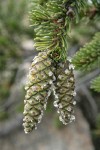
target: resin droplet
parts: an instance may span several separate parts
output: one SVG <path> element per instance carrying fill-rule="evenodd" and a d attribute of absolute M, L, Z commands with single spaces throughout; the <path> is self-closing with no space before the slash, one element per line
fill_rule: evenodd
<path fill-rule="evenodd" d="M 54 73 L 50 71 L 49 74 L 49 76 L 52 76 L 53 74 Z"/>
<path fill-rule="evenodd" d="M 53 84 L 53 81 L 51 80 L 50 79 L 49 84 Z"/>
<path fill-rule="evenodd" d="M 74 96 L 76 96 L 76 92 L 75 91 L 71 94 Z"/>
<path fill-rule="evenodd" d="M 57 77 L 60 79 L 63 77 L 60 75 Z"/>
<path fill-rule="evenodd" d="M 57 101 L 53 101 L 55 102 L 53 103 L 55 107 L 58 107 Z"/>
<path fill-rule="evenodd" d="M 73 105 L 76 105 L 76 101 L 73 101 Z"/>
<path fill-rule="evenodd" d="M 69 70 L 67 68 L 65 71 L 65 74 L 68 74 L 69 72 Z"/>
<path fill-rule="evenodd" d="M 75 116 L 73 115 L 72 114 L 70 120 L 73 121 L 75 121 Z"/>
<path fill-rule="evenodd" d="M 69 67 L 69 69 L 74 69 L 76 67 L 72 64 L 70 64 Z"/>
<path fill-rule="evenodd" d="M 59 104 L 59 108 L 62 108 L 62 106 L 63 105 Z"/>
<path fill-rule="evenodd" d="M 68 109 L 67 110 L 70 112 L 72 109 L 70 106 L 66 108 Z"/>

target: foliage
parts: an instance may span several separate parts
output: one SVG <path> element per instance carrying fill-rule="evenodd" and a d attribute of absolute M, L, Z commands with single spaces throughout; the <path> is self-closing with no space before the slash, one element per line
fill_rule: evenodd
<path fill-rule="evenodd" d="M 100 76 L 99 76 L 95 78 L 92 82 L 91 88 L 98 92 L 100 92 Z"/>
<path fill-rule="evenodd" d="M 57 52 L 57 56 L 55 57 L 55 61 L 59 61 L 61 58 L 63 61 L 67 59 L 66 58 L 67 44 L 68 32 L 70 28 L 70 24 L 72 19 L 77 22 L 78 20 L 78 14 L 83 14 L 83 8 L 82 10 L 83 5 L 85 8 L 86 1 L 79 1 L 81 2 L 76 1 L 70 4 L 71 3 L 65 3 L 65 1 L 62 1 L 60 0 L 56 2 L 56 0 L 50 1 L 47 2 L 45 6 L 37 5 L 35 4 L 38 3 L 33 1 L 33 6 L 36 5 L 36 7 L 30 11 L 31 26 L 35 27 L 34 28 L 35 34 L 36 32 L 35 45 L 36 49 L 40 51 L 48 50 L 55 54 L 55 56 Z M 71 6 L 71 11 L 70 9 Z M 80 7 L 77 7 L 78 6 Z"/>
<path fill-rule="evenodd" d="M 94 39 L 89 42 L 90 43 L 84 44 L 86 45 L 82 47 L 84 48 L 80 48 L 80 49 L 75 55 L 73 58 L 73 64 L 75 65 L 75 69 L 80 70 L 86 72 L 88 72 L 94 69 L 99 68 L 100 68 L 100 39 L 99 41 L 100 37 L 100 32 L 98 31 L 100 31 L 98 27 L 98 22 L 99 24 L 100 22 L 100 16 L 99 18 L 100 10 L 100 1 L 97 1 L 93 0 L 92 2 L 95 7 L 96 8 L 94 8 L 90 11 L 91 13 L 89 16 L 90 21 L 91 23 L 91 19 L 93 24 L 93 19 L 98 21 L 97 22 L 96 24 L 94 24 L 96 29 L 97 27 L 97 32 L 95 34 L 93 38 Z M 92 81 L 92 83 L 91 88 L 98 92 L 100 92 L 100 81 L 99 83 L 100 78 L 98 76 L 96 79 Z M 92 11 L 95 10 L 94 12 Z"/>
<path fill-rule="evenodd" d="M 100 66 L 100 39 L 99 41 L 100 37 L 100 32 L 97 32 L 94 37 L 92 41 L 89 43 L 88 43 L 76 53 L 73 59 L 73 64 L 75 65 L 76 69 L 78 69 L 82 71 L 89 71 L 95 68 L 99 68 Z M 100 92 L 100 77 L 97 77 L 96 79 L 92 81 L 91 89 L 92 88 L 96 90 L 94 91 Z"/>
<path fill-rule="evenodd" d="M 97 67 L 98 69 L 100 66 L 99 67 L 100 63 L 100 40 L 99 42 L 100 36 L 100 32 L 96 33 L 96 34 L 91 42 L 86 44 L 83 48 L 79 49 L 81 50 L 79 51 L 75 54 L 73 61 L 73 64 L 75 64 L 75 68 L 83 71 L 89 71 Z"/>
<path fill-rule="evenodd" d="M 12 86 L 15 80 L 16 73 L 20 63 L 22 62 L 23 57 L 23 53 L 22 42 L 25 38 L 27 39 L 33 37 L 33 33 L 34 34 L 30 28 L 27 26 L 29 25 L 28 20 L 28 18 L 26 22 L 27 10 L 27 1 L 23 0 L 18 1 L 18 2 L 15 0 L 0 0 L 0 88 L 1 86 L 0 93 L 0 102 L 1 108 L 7 101 L 7 99 L 10 93 L 11 86 Z M 6 118 L 8 112 L 5 112 L 5 110 L 1 112 L 1 109 L 0 111 L 0 120 L 3 120 L 1 119 Z"/>
<path fill-rule="evenodd" d="M 27 10 L 27 5 L 26 1 L 22 0 L 21 0 L 18 2 L 15 0 L 4 0 L 6 1 L 0 0 L 0 88 L 1 86 L 0 95 L 0 101 L 5 99 L 9 94 L 9 92 L 11 85 L 14 81 L 14 80 L 18 66 L 22 59 L 23 55 L 23 51 L 21 43 L 23 39 L 26 35 L 28 39 L 29 38 L 34 35 L 33 34 L 29 28 L 28 26 L 28 22 L 25 22 L 25 18 Z M 9 76 L 9 73 L 13 74 Z M 8 74 L 8 76 L 6 75 L 4 74 Z M 11 65 L 12 63 L 13 65 L 13 66 Z"/>
<path fill-rule="evenodd" d="M 26 1 L 22 0 L 18 3 L 14 0 L 4 0 L 6 1 L 1 0 L 0 3 L 0 71 L 3 71 L 7 65 L 7 62 L 11 61 L 15 61 L 16 62 L 21 59 L 22 55 L 21 40 L 19 40 L 22 39 L 24 35 L 31 35 L 31 33 L 27 25 L 29 24 L 24 23 L 24 19 L 27 9 Z M 18 38 L 20 37 L 20 39 Z"/>

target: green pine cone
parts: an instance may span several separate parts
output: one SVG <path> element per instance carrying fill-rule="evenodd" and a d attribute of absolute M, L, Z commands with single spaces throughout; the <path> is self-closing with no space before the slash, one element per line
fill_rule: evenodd
<path fill-rule="evenodd" d="M 74 96 L 76 95 L 75 88 L 75 81 L 73 71 L 74 66 L 67 60 L 67 62 L 66 63 L 62 63 L 58 64 L 58 66 L 56 72 L 56 77 L 55 88 L 56 90 L 54 91 L 55 99 L 56 99 L 54 103 L 54 106 L 57 107 L 59 115 L 60 115 L 59 117 L 60 121 L 62 121 L 65 125 L 73 121 L 74 119 L 75 121 L 75 116 L 73 115 L 74 111 L 73 108 L 74 110 L 74 106 L 76 103 L 76 101 L 74 101 Z"/>
<path fill-rule="evenodd" d="M 25 99 L 24 102 L 25 104 L 24 111 L 23 115 L 24 114 L 23 124 L 25 133 L 27 133 L 31 132 L 35 127 L 36 130 L 37 126 L 37 122 L 38 124 L 41 120 L 43 115 L 43 112 L 46 107 L 48 96 L 50 95 L 51 91 L 51 86 L 54 79 L 54 74 L 53 76 L 54 68 L 52 65 L 52 60 L 49 58 L 47 53 L 45 52 L 40 52 L 34 59 L 31 66 L 28 77 L 28 81 L 25 87 L 26 93 Z"/>

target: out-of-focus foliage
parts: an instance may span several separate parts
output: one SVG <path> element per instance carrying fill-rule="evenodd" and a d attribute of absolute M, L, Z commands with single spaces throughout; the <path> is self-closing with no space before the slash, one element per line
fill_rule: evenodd
<path fill-rule="evenodd" d="M 86 71 L 84 72 L 88 71 L 87 72 L 100 67 L 100 32 L 97 32 L 94 37 L 92 41 L 89 43 L 88 43 L 76 53 L 73 59 L 73 63 L 75 66 L 77 70 Z M 94 91 L 100 92 L 100 77 L 97 77 L 96 79 L 92 81 L 92 85 L 91 88 L 94 89 L 96 90 Z"/>
<path fill-rule="evenodd" d="M 0 71 L 4 70 L 7 65 L 8 62 L 10 61 L 15 62 L 21 59 L 22 56 L 21 41 L 24 37 L 26 35 L 31 35 L 31 32 L 28 26 L 28 22 L 25 21 L 26 14 L 27 10 L 27 4 L 25 0 L 21 0 L 18 2 L 15 0 L 0 0 Z"/>
<path fill-rule="evenodd" d="M 95 78 L 92 82 L 91 88 L 98 92 L 100 92 L 100 76 L 99 76 Z"/>
<path fill-rule="evenodd" d="M 75 64 L 76 69 L 78 69 L 84 71 L 88 71 L 93 69 L 99 67 L 100 63 L 100 32 L 98 32 L 95 36 L 93 40 L 89 43 L 87 43 L 84 47 L 80 49 L 80 51 L 76 53 L 73 60 L 73 64 Z"/>
<path fill-rule="evenodd" d="M 92 0 L 92 4 L 94 5 L 91 5 L 90 3 L 91 9 L 88 13 L 88 10 L 87 13 L 88 17 L 86 17 L 85 20 L 90 26 L 85 26 L 87 27 L 83 29 L 82 32 L 86 34 L 85 35 L 87 35 L 86 41 L 82 43 L 81 41 L 81 45 L 82 44 L 86 42 L 88 39 L 88 41 L 90 40 L 87 37 L 90 37 L 87 34 L 90 33 L 87 31 L 91 31 L 91 30 L 92 29 L 92 31 L 93 40 L 92 40 L 86 44 L 85 45 L 85 46 L 78 51 L 73 58 L 73 64 L 74 64 L 76 69 L 79 70 L 86 72 L 87 72 L 100 67 L 100 39 L 99 41 L 100 37 L 100 31 L 99 33 L 100 29 L 100 1 L 94 0 Z M 93 81 L 92 86 L 93 89 L 94 87 L 95 91 L 98 91 L 99 93 L 100 86 L 99 81 L 98 83 L 99 77 L 98 77 Z M 77 38 L 77 34 L 75 38 L 76 40 Z M 81 37 L 79 34 L 78 37 Z M 75 31 L 74 35 L 75 37 L 75 33 L 76 33 Z M 87 18 L 87 22 L 86 19 Z M 92 27 L 93 27 L 93 28 L 90 28 Z"/>
<path fill-rule="evenodd" d="M 0 88 L 1 86 L 0 93 L 0 101 L 2 101 L 9 95 L 9 91 L 11 86 L 14 81 L 14 80 L 18 66 L 18 65 L 21 61 L 23 57 L 23 51 L 21 43 L 25 38 L 30 38 L 33 36 L 33 32 L 31 32 L 31 30 L 28 25 L 28 19 L 26 19 L 26 15 L 28 14 L 27 8 L 28 9 L 27 5 L 27 1 L 23 0 L 18 1 L 18 2 L 15 0 L 0 0 Z"/>

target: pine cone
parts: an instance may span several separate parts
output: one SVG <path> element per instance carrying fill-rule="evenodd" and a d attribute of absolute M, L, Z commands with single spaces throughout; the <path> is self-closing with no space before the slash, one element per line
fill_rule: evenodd
<path fill-rule="evenodd" d="M 24 120 L 23 118 L 24 123 L 23 124 L 25 133 L 28 133 L 33 130 L 31 129 L 37 128 L 37 123 L 39 123 L 40 122 L 42 118 L 43 112 L 46 106 L 48 97 L 50 95 L 51 89 L 51 85 L 54 79 L 53 70 L 54 72 L 54 67 L 52 65 L 52 61 L 48 56 L 46 52 L 40 52 L 39 55 L 34 58 L 30 69 L 28 77 L 28 81 L 25 87 L 26 93 L 25 99 L 24 101 L 25 105 L 24 110 Z"/>
<path fill-rule="evenodd" d="M 58 64 L 56 72 L 56 76 L 55 89 L 54 93 L 55 97 L 56 101 L 55 99 L 54 106 L 57 107 L 58 111 L 56 111 L 60 114 L 59 118 L 61 122 L 62 121 L 65 125 L 73 121 L 74 119 L 75 121 L 75 116 L 73 115 L 74 109 L 73 111 L 74 106 L 76 103 L 76 101 L 74 101 L 74 97 L 76 94 L 75 90 L 74 92 L 75 86 L 75 81 L 73 71 L 74 66 L 67 60 L 67 62 L 66 63 L 62 63 Z"/>

